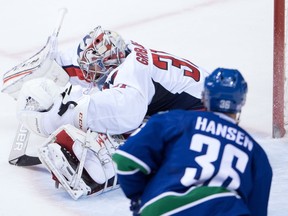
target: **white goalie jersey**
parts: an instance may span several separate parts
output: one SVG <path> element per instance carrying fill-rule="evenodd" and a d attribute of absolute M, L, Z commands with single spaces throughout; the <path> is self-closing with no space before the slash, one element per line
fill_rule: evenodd
<path fill-rule="evenodd" d="M 189 61 L 167 53 L 148 49 L 133 41 L 129 41 L 127 48 L 128 55 L 123 63 L 111 72 L 103 84 L 102 91 L 96 92 L 91 95 L 88 111 L 88 127 L 93 131 L 115 134 L 120 134 L 128 132 L 138 127 L 142 122 L 145 116 L 150 116 L 160 111 L 164 111 L 174 109 L 198 110 L 203 108 L 201 101 L 201 95 L 204 79 L 208 74 L 206 71 Z M 76 57 L 70 56 L 66 54 L 57 60 L 70 76 L 71 82 L 79 84 L 87 85 L 79 68 L 76 64 Z"/>

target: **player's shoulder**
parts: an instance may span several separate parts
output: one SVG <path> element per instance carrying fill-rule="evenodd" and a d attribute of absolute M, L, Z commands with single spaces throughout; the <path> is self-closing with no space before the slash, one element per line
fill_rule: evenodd
<path fill-rule="evenodd" d="M 165 122 L 171 122 L 171 124 L 175 125 L 183 123 L 185 121 L 193 121 L 197 116 L 201 116 L 203 113 L 207 113 L 203 111 L 196 111 L 188 110 L 176 109 L 174 110 L 166 111 L 162 112 L 158 112 L 158 113 L 153 115 L 152 118 L 154 121 Z"/>
<path fill-rule="evenodd" d="M 150 48 L 147 48 L 144 44 L 137 42 L 133 40 L 128 40 L 124 42 L 126 43 L 126 49 L 131 52 L 134 52 L 138 50 L 136 49 L 143 49 L 147 50 Z"/>
<path fill-rule="evenodd" d="M 152 63 L 153 65 L 150 48 L 149 49 L 138 43 L 133 41 L 128 42 L 130 43 L 126 43 L 127 48 L 126 49 L 127 56 L 126 56 L 125 60 L 117 69 L 121 74 L 122 72 L 126 74 L 130 72 L 134 74 L 136 70 L 137 71 L 139 71 L 146 70 L 144 71 L 150 70 Z M 145 72 L 147 73 L 135 73 L 139 75 L 139 76 L 148 75 L 149 73 Z"/>
<path fill-rule="evenodd" d="M 242 137 L 246 137 L 245 139 L 247 143 L 246 144 L 249 142 L 252 146 L 253 145 L 254 152 L 260 151 L 264 152 L 264 151 L 260 144 L 256 141 L 251 133 L 237 123 L 236 120 L 233 119 L 226 115 L 222 113 L 214 113 L 210 112 L 213 114 L 214 118 L 215 121 L 223 125 L 226 125 L 230 133 L 235 133 L 239 138 Z"/>

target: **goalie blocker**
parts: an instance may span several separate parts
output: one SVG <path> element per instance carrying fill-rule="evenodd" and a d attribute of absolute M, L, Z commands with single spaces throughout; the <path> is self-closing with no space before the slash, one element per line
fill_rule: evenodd
<path fill-rule="evenodd" d="M 121 136 L 113 136 L 89 131 L 86 133 L 70 125 L 64 125 L 48 137 L 47 141 L 39 150 L 39 157 L 42 163 L 52 175 L 52 179 L 56 181 L 56 187 L 58 188 L 60 184 L 68 193 L 75 200 L 82 196 L 87 196 L 93 194 L 99 194 L 119 187 L 117 180 L 116 170 L 113 162 L 112 161 L 112 156 L 118 147 L 124 142 L 124 138 Z"/>

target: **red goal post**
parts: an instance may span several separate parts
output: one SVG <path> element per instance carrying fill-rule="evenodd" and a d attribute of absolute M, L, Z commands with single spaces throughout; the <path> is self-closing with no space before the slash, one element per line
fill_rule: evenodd
<path fill-rule="evenodd" d="M 285 30 L 285 0 L 274 0 L 274 44 L 273 59 L 274 57 L 273 64 L 273 138 L 282 138 L 285 134 L 285 76 Z"/>

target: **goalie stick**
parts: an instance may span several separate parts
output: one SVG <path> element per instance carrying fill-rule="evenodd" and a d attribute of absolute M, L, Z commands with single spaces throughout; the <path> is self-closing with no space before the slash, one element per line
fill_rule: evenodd
<path fill-rule="evenodd" d="M 35 157 L 26 155 L 26 151 L 28 143 L 30 136 L 30 132 L 21 124 L 19 124 L 15 138 L 10 152 L 9 158 L 9 162 L 11 165 L 26 166 L 36 165 L 41 163 L 38 157 Z"/>
<path fill-rule="evenodd" d="M 9 94 L 17 100 L 17 94 L 20 90 L 24 82 L 33 78 L 44 76 L 46 71 L 50 69 L 50 78 L 54 80 L 57 84 L 61 85 L 65 85 L 68 81 L 69 78 L 67 74 L 62 72 L 64 71 L 59 72 L 60 68 L 64 70 L 54 61 L 57 50 L 57 40 L 63 21 L 64 17 L 67 12 L 66 8 L 60 9 L 57 21 L 55 27 L 51 36 L 49 36 L 48 40 L 45 46 L 37 53 L 27 60 L 16 66 L 3 75 L 3 85 L 2 92 Z M 11 150 L 9 156 L 8 160 L 10 164 L 20 166 L 29 166 L 41 164 L 41 162 L 38 157 L 30 156 L 26 154 L 26 150 L 29 143 L 31 132 L 27 129 L 20 123 L 17 129 L 16 133 Z M 54 70 L 60 73 L 55 74 Z M 38 74 L 34 73 L 37 72 Z"/>

